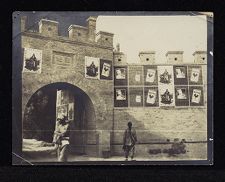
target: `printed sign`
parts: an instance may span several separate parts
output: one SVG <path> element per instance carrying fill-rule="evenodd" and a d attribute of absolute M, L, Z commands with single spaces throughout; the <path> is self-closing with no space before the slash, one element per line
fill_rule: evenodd
<path fill-rule="evenodd" d="M 177 99 L 187 99 L 186 90 L 186 88 L 178 88 L 177 87 L 176 92 Z"/>
<path fill-rule="evenodd" d="M 135 76 L 135 80 L 136 82 L 140 82 L 141 80 L 141 76 L 139 72 L 137 72 Z"/>
<path fill-rule="evenodd" d="M 99 79 L 100 74 L 99 73 L 100 62 L 99 58 L 97 58 L 85 56 L 85 77 L 88 78 Z"/>
<path fill-rule="evenodd" d="M 124 89 L 116 89 L 116 100 L 126 100 L 126 90 Z"/>
<path fill-rule="evenodd" d="M 160 102 L 160 106 L 173 106 L 175 105 L 174 92 L 174 86 L 168 86 L 166 87 L 159 87 L 159 91 L 160 95 L 159 96 Z"/>
<path fill-rule="evenodd" d="M 159 84 L 174 84 L 173 71 L 173 67 L 171 66 L 158 66 L 158 76 Z"/>
<path fill-rule="evenodd" d="M 155 80 L 156 70 L 154 69 L 147 69 L 146 80 L 144 81 L 151 83 L 153 83 Z"/>
<path fill-rule="evenodd" d="M 24 55 L 23 68 L 23 72 L 36 73 L 40 74 L 41 73 L 42 61 L 42 50 L 40 50 L 29 48 L 25 48 L 24 51 Z"/>
<path fill-rule="evenodd" d="M 115 78 L 118 79 L 125 79 L 126 77 L 126 69 L 124 68 L 116 68 L 115 73 Z"/>
<path fill-rule="evenodd" d="M 176 78 L 186 78 L 185 72 L 185 68 L 183 67 L 177 67 L 176 69 L 176 73 L 175 71 Z"/>
<path fill-rule="evenodd" d="M 109 77 L 110 75 L 111 69 L 111 65 L 107 63 L 103 63 L 103 66 L 101 74 L 102 76 Z"/>
<path fill-rule="evenodd" d="M 154 90 L 149 89 L 147 97 L 146 103 L 151 104 L 155 104 L 156 100 L 156 96 L 157 92 Z"/>
<path fill-rule="evenodd" d="M 141 96 L 140 95 L 136 95 L 136 99 L 135 99 L 137 103 L 141 103 Z"/>
<path fill-rule="evenodd" d="M 201 90 L 197 89 L 193 89 L 192 100 L 191 99 L 192 103 L 196 103 L 199 104 L 200 102 L 201 94 Z"/>
<path fill-rule="evenodd" d="M 199 81 L 200 69 L 196 68 L 192 68 L 191 74 L 190 81 L 193 82 L 197 83 Z"/>

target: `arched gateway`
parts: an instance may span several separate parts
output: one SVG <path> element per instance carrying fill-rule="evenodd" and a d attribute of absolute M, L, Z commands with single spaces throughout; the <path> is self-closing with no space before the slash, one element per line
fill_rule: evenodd
<path fill-rule="evenodd" d="M 27 139 L 33 139 L 44 142 L 51 143 L 52 141 L 56 120 L 59 115 L 63 112 L 68 118 L 71 122 L 70 136 L 71 152 L 77 154 L 86 154 L 90 152 L 90 146 L 93 144 L 88 141 L 88 138 L 93 138 L 96 142 L 96 120 L 94 107 L 92 102 L 88 95 L 84 91 L 77 87 L 71 84 L 62 82 L 55 83 L 49 84 L 37 90 L 30 98 L 25 108 L 23 120 L 23 137 L 24 141 L 30 141 Z M 93 151 L 94 153 L 97 151 Z"/>

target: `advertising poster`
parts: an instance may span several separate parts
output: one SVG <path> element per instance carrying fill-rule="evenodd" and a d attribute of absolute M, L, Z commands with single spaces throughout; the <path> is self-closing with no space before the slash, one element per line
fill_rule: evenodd
<path fill-rule="evenodd" d="M 29 48 L 24 48 L 24 53 L 23 68 L 23 72 L 33 73 L 37 73 L 39 74 L 41 73 L 42 63 L 42 50 L 35 49 Z"/>
<path fill-rule="evenodd" d="M 156 67 L 158 68 L 158 80 L 159 84 L 164 85 L 172 85 L 174 84 L 174 80 L 173 67 L 171 66 L 160 66 Z"/>
<path fill-rule="evenodd" d="M 100 62 L 99 58 L 97 58 L 85 56 L 85 77 L 87 78 L 98 79 L 100 78 L 99 69 L 100 65 L 99 67 Z"/>
<path fill-rule="evenodd" d="M 108 60 L 100 59 L 100 71 L 101 69 L 100 74 L 100 79 L 108 80 L 112 80 L 112 61 Z"/>

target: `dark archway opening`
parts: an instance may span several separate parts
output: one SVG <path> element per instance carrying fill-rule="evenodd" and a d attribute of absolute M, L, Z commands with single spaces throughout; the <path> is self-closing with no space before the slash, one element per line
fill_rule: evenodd
<path fill-rule="evenodd" d="M 70 143 L 72 147 L 74 153 L 86 154 L 86 146 L 88 146 L 88 136 L 95 132 L 95 116 L 94 107 L 88 95 L 84 91 L 77 87 L 73 85 L 62 82 L 57 83 L 53 83 L 45 86 L 36 91 L 32 96 L 28 102 L 25 109 L 23 123 L 23 139 L 33 139 L 46 142 L 51 143 L 53 139 L 53 135 L 55 128 L 55 123 L 56 123 L 58 103 L 56 103 L 58 98 L 57 94 L 59 90 L 69 94 L 68 98 L 69 100 L 61 104 L 67 108 L 67 113 L 71 115 L 71 110 L 68 109 L 69 104 L 73 103 L 73 117 L 71 118 L 70 137 Z"/>

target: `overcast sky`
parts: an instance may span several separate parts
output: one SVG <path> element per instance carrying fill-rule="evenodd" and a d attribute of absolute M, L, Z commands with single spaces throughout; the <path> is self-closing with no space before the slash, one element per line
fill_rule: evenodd
<path fill-rule="evenodd" d="M 138 55 L 139 51 L 156 51 L 156 61 L 162 63 L 166 61 L 166 52 L 175 50 L 184 51 L 184 62 L 193 62 L 194 58 L 192 54 L 197 50 L 207 50 L 207 25 L 206 16 L 98 16 L 97 21 L 97 31 L 105 31 L 114 33 L 114 47 L 116 47 L 116 43 L 120 43 L 120 48 L 127 56 L 128 62 L 135 62 L 139 59 Z"/>

